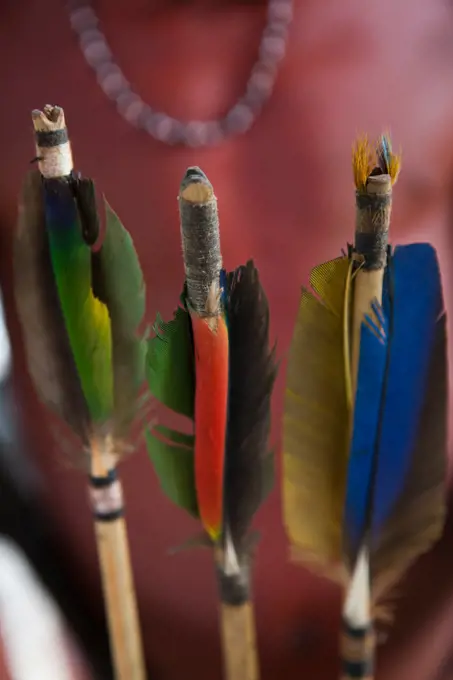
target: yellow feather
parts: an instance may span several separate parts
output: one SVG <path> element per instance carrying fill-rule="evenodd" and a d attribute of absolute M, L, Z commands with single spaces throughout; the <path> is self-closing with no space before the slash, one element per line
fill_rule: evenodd
<path fill-rule="evenodd" d="M 348 453 L 349 415 L 345 375 L 344 322 L 346 292 L 350 287 L 351 269 L 348 257 L 344 257 L 320 265 L 311 272 L 310 282 L 314 292 L 303 289 L 288 365 L 285 405 L 283 441 L 283 491 L 284 519 L 288 535 L 293 546 L 293 553 L 301 554 L 309 565 L 324 571 L 328 565 L 340 561 L 342 554 L 342 526 Z"/>

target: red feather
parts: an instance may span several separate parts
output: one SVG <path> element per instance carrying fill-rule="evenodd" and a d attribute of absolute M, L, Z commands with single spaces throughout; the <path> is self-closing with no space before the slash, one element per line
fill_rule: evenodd
<path fill-rule="evenodd" d="M 222 527 L 225 444 L 226 437 L 228 394 L 229 350 L 228 331 L 224 318 L 220 316 L 215 318 L 201 318 L 192 312 L 191 316 L 195 351 L 196 388 L 195 397 L 195 477 L 199 510 L 202 523 L 213 540 L 219 537 Z"/>

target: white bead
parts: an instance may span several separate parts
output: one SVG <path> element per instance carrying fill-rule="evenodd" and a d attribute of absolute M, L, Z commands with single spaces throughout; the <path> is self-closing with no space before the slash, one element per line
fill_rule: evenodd
<path fill-rule="evenodd" d="M 83 53 L 87 62 L 95 71 L 99 83 L 106 95 L 116 103 L 119 113 L 132 125 L 143 128 L 153 137 L 168 144 L 183 143 L 194 147 L 217 144 L 225 137 L 225 133 L 244 133 L 253 125 L 258 111 L 270 96 L 274 85 L 278 62 L 284 57 L 286 50 L 288 27 L 293 15 L 293 0 L 268 0 L 268 22 L 262 37 L 260 48 L 260 57 L 251 74 L 247 86 L 245 97 L 234 106 L 222 121 L 193 121 L 186 123 L 176 120 L 163 113 L 156 113 L 136 94 L 131 91 L 130 86 L 123 73 L 115 62 L 105 37 L 98 29 L 98 17 L 89 4 L 89 0 L 85 0 L 85 5 L 69 12 L 71 25 L 78 35 Z"/>
<path fill-rule="evenodd" d="M 98 24 L 98 19 L 95 13 L 92 8 L 88 7 L 82 7 L 71 12 L 70 17 L 70 22 L 72 27 L 79 32 L 83 31 L 85 29 L 93 27 L 94 29 Z"/>
<path fill-rule="evenodd" d="M 293 17 L 293 9 L 292 2 L 287 0 L 270 0 L 268 8 L 268 17 L 271 22 L 277 21 L 281 21 L 287 24 L 290 23 Z"/>
<path fill-rule="evenodd" d="M 111 98 L 115 99 L 127 85 L 127 82 L 123 76 L 119 69 L 113 70 L 100 80 L 100 84 L 105 93 Z"/>
<path fill-rule="evenodd" d="M 226 116 L 226 121 L 228 128 L 231 132 L 237 132 L 242 133 L 247 131 L 253 125 L 254 119 L 253 111 L 245 104 L 240 103 L 235 105 Z"/>
<path fill-rule="evenodd" d="M 102 41 L 95 41 L 88 44 L 83 48 L 83 52 L 87 61 L 90 65 L 94 67 L 100 63 L 107 61 L 111 59 L 112 55 L 105 41 L 101 40 Z"/>
<path fill-rule="evenodd" d="M 208 141 L 208 128 L 206 122 L 198 121 L 190 121 L 186 126 L 186 139 L 189 146 L 197 147 L 206 145 Z"/>
<path fill-rule="evenodd" d="M 271 95 L 275 80 L 274 74 L 262 68 L 257 68 L 252 75 L 249 81 L 247 89 L 247 95 L 263 98 L 263 99 Z"/>
<path fill-rule="evenodd" d="M 260 56 L 263 61 L 273 60 L 277 62 L 281 60 L 284 57 L 286 49 L 286 42 L 283 38 L 276 36 L 267 36 L 263 38 L 260 48 Z"/>
<path fill-rule="evenodd" d="M 174 120 L 164 114 L 156 114 L 151 117 L 149 121 L 149 127 L 146 128 L 151 132 L 151 134 L 159 140 L 163 142 L 168 142 L 171 138 L 173 132 L 174 126 Z"/>
<path fill-rule="evenodd" d="M 146 105 L 145 106 L 144 102 L 137 97 L 137 99 L 130 102 L 122 113 L 125 119 L 130 123 L 134 125 L 138 125 L 140 120 L 141 115 L 142 115 Z"/>

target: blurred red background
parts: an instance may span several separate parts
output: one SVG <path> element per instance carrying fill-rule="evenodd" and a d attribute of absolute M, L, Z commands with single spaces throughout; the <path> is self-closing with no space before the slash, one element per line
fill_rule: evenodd
<path fill-rule="evenodd" d="M 214 185 L 219 201 L 223 257 L 229 269 L 251 257 L 256 260 L 268 295 L 280 356 L 285 357 L 293 328 L 301 284 L 306 283 L 311 265 L 336 255 L 353 233 L 354 195 L 350 165 L 350 147 L 358 132 L 365 131 L 373 138 L 389 127 L 396 146 L 403 149 L 403 168 L 394 199 L 392 243 L 430 239 L 438 249 L 444 276 L 447 307 L 453 307 L 451 203 L 453 147 L 453 9 L 441 0 L 382 0 L 370 4 L 352 0 L 296 0 L 288 45 L 272 97 L 250 131 L 213 148 L 169 147 L 127 124 L 101 90 L 76 41 L 63 3 L 58 0 L 9 2 L 0 8 L 0 81 L 3 93 L 0 121 L 2 164 L 0 187 L 1 276 L 14 352 L 15 378 L 31 452 L 48 481 L 48 504 L 86 596 L 102 607 L 95 548 L 83 476 L 66 467 L 51 437 L 45 411 L 38 403 L 27 373 L 11 287 L 11 238 L 20 183 L 34 152 L 30 110 L 50 103 L 64 106 L 77 169 L 93 177 L 134 237 L 148 282 L 148 312 L 151 320 L 157 310 L 168 317 L 177 303 L 183 277 L 176 195 L 187 165 L 200 165 Z M 95 6 L 116 59 L 146 103 L 183 120 L 217 118 L 233 105 L 244 89 L 265 23 L 266 3 L 98 0 Z M 209 554 L 201 550 L 170 557 L 166 552 L 193 533 L 196 525 L 165 500 L 142 449 L 122 466 L 133 560 L 150 677 L 156 680 L 174 680 L 185 674 L 203 680 L 221 678 L 214 571 Z M 341 594 L 330 585 L 290 563 L 281 517 L 279 485 L 256 522 L 263 534 L 257 553 L 254 585 L 263 680 L 307 678 L 330 680 L 337 677 L 337 640 Z M 443 542 L 414 569 L 404 586 L 390 638 L 379 657 L 377 677 L 387 680 L 447 680 L 453 673 L 447 666 L 453 640 L 453 529 L 450 522 Z M 273 437 L 279 442 L 285 365 L 284 361 L 275 392 Z"/>

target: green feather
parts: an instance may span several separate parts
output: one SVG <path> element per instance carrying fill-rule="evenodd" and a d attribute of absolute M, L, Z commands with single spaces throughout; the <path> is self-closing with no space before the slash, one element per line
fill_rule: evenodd
<path fill-rule="evenodd" d="M 181 306 L 176 311 L 172 320 L 166 323 L 158 313 L 153 328 L 155 336 L 148 341 L 147 366 L 147 377 L 151 393 L 164 405 L 176 413 L 186 416 L 193 421 L 194 417 L 195 385 L 194 360 L 190 318 L 185 305 L 184 292 L 181 297 Z M 198 517 L 198 508 L 195 483 L 194 464 L 194 436 L 174 431 L 159 425 L 146 433 L 146 437 L 148 452 L 163 491 L 174 503 L 194 516 Z"/>
<path fill-rule="evenodd" d="M 147 366 L 147 378 L 151 392 L 160 402 L 170 409 L 193 420 L 194 416 L 195 386 L 194 357 L 191 333 L 190 317 L 185 307 L 178 307 L 171 322 L 164 322 L 158 313 L 153 329 L 156 335 L 148 343 Z"/>
<path fill-rule="evenodd" d="M 177 432 L 160 425 L 146 432 L 146 437 L 148 453 L 157 475 L 163 491 L 171 501 L 197 518 L 199 517 L 194 474 L 194 437 Z M 167 441 L 160 437 L 165 437 Z"/>
<path fill-rule="evenodd" d="M 51 260 L 60 303 L 71 348 L 86 401 L 92 420 L 96 422 L 108 419 L 111 414 L 113 403 L 113 384 L 110 318 L 106 307 L 95 298 L 92 291 L 91 262 L 91 251 L 83 239 L 81 226 L 76 203 L 71 187 L 66 180 L 45 180 L 44 191 L 46 222 Z"/>
<path fill-rule="evenodd" d="M 106 231 L 101 249 L 92 255 L 93 283 L 93 290 L 98 299 L 106 304 L 110 314 L 112 331 L 112 342 L 114 385 L 114 422 L 118 436 L 129 425 L 136 413 L 138 395 L 145 378 L 146 340 L 143 333 L 139 335 L 139 328 L 144 318 L 146 289 L 143 275 L 132 238 L 110 206 L 106 202 Z"/>

